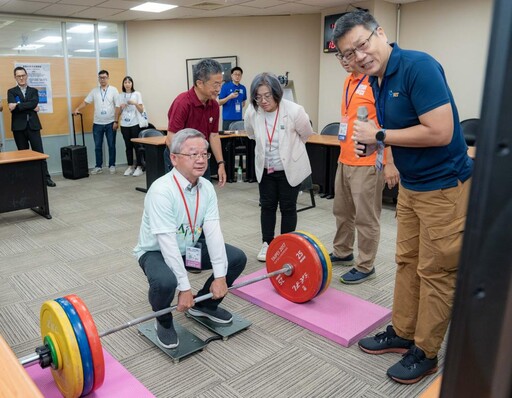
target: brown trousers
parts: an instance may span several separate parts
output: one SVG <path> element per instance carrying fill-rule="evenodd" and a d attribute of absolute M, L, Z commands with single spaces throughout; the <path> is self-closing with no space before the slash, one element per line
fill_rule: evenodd
<path fill-rule="evenodd" d="M 355 263 L 355 267 L 358 271 L 368 273 L 373 269 L 380 237 L 380 217 L 382 206 L 382 193 L 384 186 L 383 174 L 377 171 L 374 166 L 350 166 L 338 162 L 335 180 L 335 196 L 333 200 L 333 214 L 336 219 L 337 230 L 333 242 L 333 253 L 338 257 L 346 257 L 352 253 L 355 239 L 355 233 L 357 229 L 358 251 L 358 256 Z"/>
<path fill-rule="evenodd" d="M 411 191 L 400 185 L 397 209 L 397 239 L 396 260 L 397 266 L 392 316 L 392 322 L 397 335 L 403 338 L 414 340 L 416 345 L 423 350 L 429 359 L 437 355 L 445 335 L 450 320 L 457 275 L 459 258 L 462 244 L 471 179 L 456 187 L 426 192 Z"/>

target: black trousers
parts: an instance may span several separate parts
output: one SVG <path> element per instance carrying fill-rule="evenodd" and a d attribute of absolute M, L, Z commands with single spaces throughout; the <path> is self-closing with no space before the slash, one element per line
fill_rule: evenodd
<path fill-rule="evenodd" d="M 270 244 L 274 237 L 276 221 L 276 215 L 278 204 L 281 214 L 281 234 L 291 232 L 296 229 L 297 221 L 297 212 L 296 205 L 298 196 L 300 189 L 300 184 L 293 188 L 288 182 L 284 171 L 276 171 L 270 174 L 267 173 L 267 168 L 263 173 L 259 187 L 261 210 L 261 218 L 262 240 Z"/>
<path fill-rule="evenodd" d="M 22 150 L 31 149 L 36 152 L 44 153 L 40 130 L 33 130 L 27 127 L 25 130 L 18 130 L 13 132 L 14 139 L 18 150 Z M 49 175 L 46 159 L 43 162 L 43 167 L 47 178 L 50 178 L 50 173 Z"/>
<path fill-rule="evenodd" d="M 148 298 L 153 310 L 156 311 L 169 307 L 174 298 L 177 285 L 177 281 L 176 277 L 165 261 L 160 251 L 146 252 L 139 260 L 139 264 L 147 277 L 149 284 Z M 233 246 L 225 244 L 228 261 L 228 268 L 226 279 L 229 288 L 233 283 L 244 270 L 247 260 L 245 253 L 241 250 Z M 202 270 L 207 270 L 212 269 L 211 263 L 205 240 L 200 239 L 202 246 L 202 251 L 201 266 Z M 197 296 L 201 296 L 209 293 L 210 287 L 214 279 L 213 273 L 206 281 L 203 287 L 197 292 Z M 200 302 L 200 306 L 215 309 L 221 303 L 223 299 L 214 300 L 210 299 Z M 161 325 L 167 328 L 172 322 L 172 312 L 157 318 Z M 185 258 L 183 260 L 185 264 Z"/>
<path fill-rule="evenodd" d="M 142 166 L 142 154 L 140 150 L 139 152 L 140 145 L 136 144 L 131 141 L 132 138 L 138 138 L 139 133 L 140 129 L 139 125 L 132 126 L 126 127 L 121 126 L 121 130 L 125 144 L 126 148 L 126 152 L 127 164 L 130 166 Z M 134 150 L 136 155 L 136 162 L 134 165 L 134 154 L 133 156 Z"/>

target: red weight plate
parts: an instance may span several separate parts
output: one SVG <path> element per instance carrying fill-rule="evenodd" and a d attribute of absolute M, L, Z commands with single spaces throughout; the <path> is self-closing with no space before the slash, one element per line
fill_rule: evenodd
<path fill-rule="evenodd" d="M 314 298 L 321 288 L 323 276 L 323 268 L 316 250 L 303 236 L 292 234 L 284 234 L 275 238 L 271 243 L 267 252 L 266 268 L 269 273 L 281 269 L 287 264 L 293 265 L 293 273 L 289 276 L 281 274 L 269 279 L 278 293 L 283 297 L 292 302 L 299 303 L 304 303 Z"/>
<path fill-rule="evenodd" d="M 65 297 L 73 306 L 77 312 L 86 332 L 92 356 L 94 373 L 94 384 L 91 392 L 101 387 L 104 381 L 105 373 L 105 366 L 103 352 L 99 335 L 91 314 L 81 299 L 77 296 L 72 294 Z"/>

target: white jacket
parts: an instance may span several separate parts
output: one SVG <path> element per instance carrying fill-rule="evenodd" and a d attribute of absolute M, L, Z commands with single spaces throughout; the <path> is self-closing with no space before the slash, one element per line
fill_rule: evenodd
<path fill-rule="evenodd" d="M 297 186 L 311 174 L 311 168 L 305 145 L 305 143 L 310 135 L 315 134 L 312 129 L 309 118 L 303 107 L 288 100 L 282 99 L 279 105 L 279 117 L 277 131 L 279 135 L 279 155 L 284 168 L 285 173 L 288 183 L 292 186 Z M 265 164 L 266 127 L 265 126 L 265 113 L 260 106 L 256 111 L 251 103 L 245 114 L 244 120 L 245 124 L 245 129 L 250 139 L 256 140 L 255 153 L 255 169 L 258 182 L 261 182 Z"/>

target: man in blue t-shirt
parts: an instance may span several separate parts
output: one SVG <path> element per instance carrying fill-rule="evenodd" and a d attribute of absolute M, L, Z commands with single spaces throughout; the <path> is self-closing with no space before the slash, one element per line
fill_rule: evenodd
<path fill-rule="evenodd" d="M 245 85 L 240 84 L 243 73 L 243 69 L 237 66 L 231 69 L 231 77 L 232 81 L 224 84 L 221 89 L 218 102 L 222 106 L 223 130 L 230 130 L 230 124 L 234 122 L 243 120 L 243 113 L 242 113 L 247 97 L 247 91 Z"/>
<path fill-rule="evenodd" d="M 441 65 L 429 55 L 418 51 L 402 50 L 395 44 L 390 45 L 383 29 L 368 12 L 356 11 L 342 16 L 336 23 L 333 36 L 340 57 L 361 73 L 369 75 L 375 98 L 379 127 L 372 121 L 356 121 L 353 128 L 356 154 L 362 157 L 365 144 L 379 147 L 381 152 L 385 145 L 390 145 L 401 178 L 397 208 L 397 236 L 396 257 L 397 267 L 391 325 L 383 332 L 359 341 L 359 347 L 369 354 L 381 354 L 389 352 L 404 353 L 403 359 L 388 369 L 388 376 L 399 383 L 412 384 L 437 371 L 438 365 L 437 355 L 445 335 L 450 319 L 466 215 L 473 162 L 467 155 L 467 147 L 460 127 L 457 109 Z"/>

